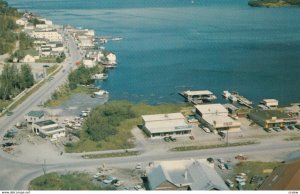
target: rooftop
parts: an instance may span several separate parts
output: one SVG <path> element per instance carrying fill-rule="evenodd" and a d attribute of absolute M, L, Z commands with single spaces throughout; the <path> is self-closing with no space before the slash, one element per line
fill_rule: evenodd
<path fill-rule="evenodd" d="M 30 111 L 30 112 L 26 114 L 31 117 L 36 117 L 40 118 L 40 117 L 44 116 L 45 112 L 43 111 Z"/>
<path fill-rule="evenodd" d="M 189 96 L 198 95 L 210 95 L 214 94 L 210 91 L 206 90 L 194 91 L 188 91 L 190 90 L 186 91 L 183 93 Z"/>
<path fill-rule="evenodd" d="M 260 187 L 259 190 L 300 190 L 300 186 L 299 182 L 300 178 L 300 160 L 295 160 L 297 161 L 293 161 L 283 164 L 275 169 L 272 173 L 263 183 Z"/>
<path fill-rule="evenodd" d="M 292 117 L 285 113 L 279 110 L 263 110 L 255 109 L 253 110 L 249 113 L 252 117 L 256 117 L 262 120 L 268 120 L 273 118 L 274 117 L 275 117 L 279 119 L 288 118 L 292 118 Z"/>
<path fill-rule="evenodd" d="M 178 120 L 183 120 L 186 118 L 181 114 L 183 113 L 170 113 L 166 114 L 162 114 L 146 115 L 142 115 L 143 120 L 146 122 L 158 121 L 175 120 L 180 119 Z"/>
<path fill-rule="evenodd" d="M 149 186 L 151 190 L 158 188 L 161 184 L 167 181 L 171 183 L 179 188 L 181 187 L 188 186 L 193 190 L 210 190 L 214 189 L 221 190 L 229 190 L 222 179 L 216 172 L 212 165 L 208 164 L 205 160 L 197 160 L 191 159 L 189 160 L 163 161 L 154 162 L 154 166 L 147 168 L 146 170 L 149 182 Z"/>
<path fill-rule="evenodd" d="M 275 103 L 273 102 L 278 103 L 278 100 L 274 99 L 263 99 L 263 102 L 268 103 Z"/>
<path fill-rule="evenodd" d="M 44 121 L 40 121 L 33 124 L 35 124 L 41 127 L 51 125 L 56 124 L 54 121 L 50 120 L 46 120 Z"/>
<path fill-rule="evenodd" d="M 203 105 L 197 105 L 194 107 L 204 115 L 205 114 L 210 114 L 227 113 L 228 115 L 228 112 L 226 108 L 221 104 L 207 104 Z"/>

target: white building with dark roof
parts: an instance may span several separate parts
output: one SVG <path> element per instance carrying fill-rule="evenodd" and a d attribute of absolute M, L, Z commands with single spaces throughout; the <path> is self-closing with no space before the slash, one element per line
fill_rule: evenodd
<path fill-rule="evenodd" d="M 188 160 L 162 161 L 156 161 L 150 166 L 146 168 L 146 174 L 147 180 L 145 184 L 146 188 L 150 190 L 229 190 L 224 181 L 217 173 L 214 168 L 214 164 L 209 164 L 205 159 L 199 160 L 190 159 Z"/>
<path fill-rule="evenodd" d="M 149 137 L 154 138 L 162 138 L 168 136 L 178 136 L 189 135 L 191 134 L 192 126 L 187 124 L 185 120 L 185 117 L 180 113 L 171 113 L 167 114 L 162 114 L 148 115 L 144 115 L 142 116 L 143 122 L 143 128 L 145 132 Z"/>
<path fill-rule="evenodd" d="M 44 121 L 36 122 L 32 124 L 32 131 L 38 135 L 43 136 L 41 137 L 46 137 L 50 138 L 51 141 L 54 141 L 61 137 L 65 137 L 65 127 L 61 126 L 57 123 L 51 120 L 46 120 Z"/>

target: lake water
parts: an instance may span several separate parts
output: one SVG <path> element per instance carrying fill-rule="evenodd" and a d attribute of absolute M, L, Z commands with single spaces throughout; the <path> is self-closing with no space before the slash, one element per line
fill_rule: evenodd
<path fill-rule="evenodd" d="M 37 0 L 7 0 L 11 5 L 37 13 L 50 19 L 59 24 L 68 24 L 96 30 L 97 35 L 103 35 L 120 37 L 124 40 L 104 45 L 107 49 L 117 54 L 119 64 L 115 70 L 110 71 L 108 80 L 103 83 L 103 88 L 110 92 L 110 99 L 123 99 L 138 102 L 142 101 L 157 104 L 167 102 L 182 102 L 183 100 L 177 93 L 184 90 L 210 90 L 216 94 L 219 99 L 223 90 L 235 90 L 257 103 L 264 98 L 275 98 L 280 100 L 280 104 L 285 105 L 291 102 L 300 102 L 300 8 L 252 8 L 247 5 L 247 0 L 125 0 L 51 0 L 47 1 Z"/>

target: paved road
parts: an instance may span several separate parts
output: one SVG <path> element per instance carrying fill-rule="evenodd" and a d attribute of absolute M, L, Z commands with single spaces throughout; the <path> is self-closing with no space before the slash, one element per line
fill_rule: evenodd
<path fill-rule="evenodd" d="M 196 158 L 219 157 L 227 158 L 232 157 L 240 153 L 247 155 L 251 159 L 255 159 L 255 157 L 264 158 L 268 158 L 280 160 L 284 160 L 289 152 L 299 149 L 299 142 L 284 141 L 278 142 L 266 141 L 260 144 L 236 147 L 220 148 L 213 149 L 182 152 L 164 152 L 154 153 L 156 152 L 146 153 L 136 156 L 117 158 L 93 159 L 81 159 L 78 155 L 66 154 L 62 157 L 68 158 L 68 161 L 58 157 L 57 163 L 46 164 L 46 172 L 58 171 L 81 170 L 94 170 L 104 163 L 105 164 L 114 167 L 134 168 L 136 163 L 142 163 L 144 167 L 145 165 L 152 161 L 159 160 L 168 160 L 181 159 Z M 17 189 L 27 189 L 29 182 L 34 178 L 43 174 L 42 164 L 29 164 L 25 162 L 19 162 L 5 158 L 1 158 L 0 162 L 0 166 L 5 168 L 1 171 L 0 178 L 0 190 Z"/>
<path fill-rule="evenodd" d="M 13 110 L 14 114 L 10 116 L 4 116 L 0 118 L 0 136 L 3 137 L 3 136 L 7 130 L 11 128 L 15 123 L 23 118 L 25 114 L 31 110 L 39 108 L 38 107 L 38 105 L 50 98 L 51 94 L 55 91 L 57 87 L 63 84 L 67 79 L 68 73 L 61 70 L 61 71 L 57 73 L 54 77 L 54 79 L 48 82 L 41 87 L 38 91 L 33 94 L 23 102 L 23 103 Z M 73 66 L 74 66 L 75 62 L 81 59 L 81 57 L 76 45 L 73 39 L 72 38 L 68 38 L 68 42 L 64 43 L 69 48 L 70 52 L 69 56 L 63 64 L 63 68 L 67 71 Z"/>

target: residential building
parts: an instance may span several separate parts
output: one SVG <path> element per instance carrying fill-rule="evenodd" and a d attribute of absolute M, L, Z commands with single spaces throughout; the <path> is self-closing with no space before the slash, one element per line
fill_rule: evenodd
<path fill-rule="evenodd" d="M 21 18 L 17 20 L 16 19 L 16 24 L 22 26 L 26 26 L 24 25 L 28 24 L 28 22 L 26 18 Z"/>
<path fill-rule="evenodd" d="M 62 38 L 61 34 L 58 33 L 57 30 L 53 29 L 45 29 L 41 30 L 36 30 L 31 33 L 30 32 L 31 37 L 39 39 L 45 39 L 51 42 L 62 42 Z"/>
<path fill-rule="evenodd" d="M 266 178 L 266 179 L 261 185 L 258 189 L 259 190 L 290 190 L 288 191 L 295 190 L 300 190 L 300 181 L 299 183 L 300 177 L 300 160 L 298 159 L 299 160 L 290 161 L 283 164 L 274 169 L 271 175 Z"/>
<path fill-rule="evenodd" d="M 297 123 L 297 119 L 279 110 L 265 110 L 253 109 L 248 115 L 249 118 L 259 125 L 265 128 L 276 127 L 282 127 L 288 125 L 296 124 Z"/>
<path fill-rule="evenodd" d="M 205 159 L 199 160 L 190 159 L 188 160 L 160 161 L 153 162 L 150 166 L 146 168 L 146 176 L 145 185 L 146 189 L 151 190 L 200 190 L 229 190 L 224 181 L 217 173 L 214 168 L 214 164 L 209 164 Z"/>
<path fill-rule="evenodd" d="M 196 116 L 202 124 L 206 126 L 212 130 L 212 131 L 216 130 L 219 131 L 226 130 L 229 132 L 236 132 L 240 131 L 240 128 L 241 124 L 239 121 L 235 120 L 228 116 L 229 112 L 228 111 L 223 105 L 219 104 L 205 104 L 201 105 L 197 105 L 195 106 L 196 110 Z"/>
<path fill-rule="evenodd" d="M 54 141 L 61 137 L 65 137 L 65 129 L 63 126 L 59 126 L 59 124 L 51 120 L 46 120 L 44 121 L 36 122 L 32 124 L 32 131 L 38 135 L 39 135 L 42 137 L 47 137 L 52 141 Z"/>
<path fill-rule="evenodd" d="M 144 115 L 142 116 L 143 122 L 143 128 L 146 134 L 151 138 L 162 138 L 168 136 L 184 136 L 189 135 L 191 134 L 192 126 L 187 124 L 185 120 L 185 117 L 180 113 L 170 113 L 168 114 L 162 114 L 148 115 Z"/>
<path fill-rule="evenodd" d="M 96 61 L 91 59 L 83 59 L 83 61 L 82 61 L 84 66 L 88 68 L 91 68 L 97 65 Z"/>
<path fill-rule="evenodd" d="M 110 65 L 114 65 L 117 64 L 117 60 L 116 62 L 117 58 L 116 60 L 116 55 L 112 53 L 109 53 L 106 57 L 108 61 L 109 66 Z"/>
<path fill-rule="evenodd" d="M 26 122 L 31 123 L 42 121 L 44 121 L 45 117 L 45 112 L 43 111 L 31 111 L 24 116 Z"/>
<path fill-rule="evenodd" d="M 25 50 L 24 53 L 25 53 L 25 57 L 21 60 L 21 62 L 26 63 L 32 63 L 39 59 L 39 55 L 38 51 L 37 51 L 33 49 L 28 49 L 30 50 Z"/>

